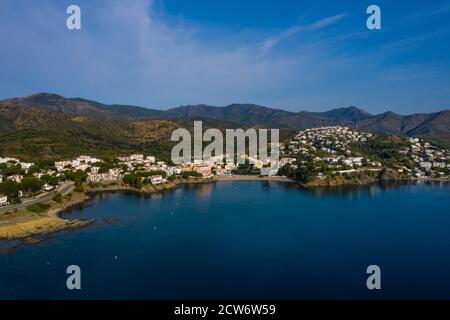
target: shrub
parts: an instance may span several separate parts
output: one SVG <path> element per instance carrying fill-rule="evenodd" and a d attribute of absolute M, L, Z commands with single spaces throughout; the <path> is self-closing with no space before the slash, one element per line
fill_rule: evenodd
<path fill-rule="evenodd" d="M 77 192 L 84 192 L 84 189 L 82 181 L 80 178 L 76 178 L 75 181 L 75 189 L 73 189 Z"/>
<path fill-rule="evenodd" d="M 100 183 L 94 182 L 89 182 L 88 185 L 89 187 L 94 189 L 97 188 L 101 187 L 102 185 Z"/>
<path fill-rule="evenodd" d="M 59 203 L 63 202 L 62 201 L 62 195 L 60 193 L 56 193 L 58 194 L 55 194 L 52 198 L 53 201 Z"/>
<path fill-rule="evenodd" d="M 45 211 L 49 208 L 50 208 L 50 205 L 41 203 L 36 203 L 38 204 L 33 204 L 26 207 L 27 210 L 36 213 L 41 213 Z"/>
<path fill-rule="evenodd" d="M 181 173 L 182 177 L 186 179 L 190 177 L 202 177 L 203 175 L 195 171 L 185 171 Z"/>

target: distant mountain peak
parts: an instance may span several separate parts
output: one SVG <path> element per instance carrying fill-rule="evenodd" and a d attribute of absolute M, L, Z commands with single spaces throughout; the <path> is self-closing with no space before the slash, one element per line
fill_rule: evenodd
<path fill-rule="evenodd" d="M 42 103 L 59 101 L 67 99 L 64 97 L 53 93 L 43 92 L 39 92 L 41 93 L 36 93 L 26 97 L 21 98 L 22 100 Z"/>
<path fill-rule="evenodd" d="M 337 119 L 338 120 L 346 120 L 357 121 L 362 120 L 368 118 L 372 116 L 371 114 L 361 109 L 354 106 L 348 106 L 350 107 L 345 107 L 333 109 L 324 113 L 326 115 Z"/>
<path fill-rule="evenodd" d="M 55 98 L 59 98 L 64 99 L 64 97 L 60 95 L 54 93 L 46 92 L 38 92 L 25 97 L 24 98 L 44 97 Z"/>
<path fill-rule="evenodd" d="M 405 116 L 390 111 L 382 114 L 373 115 L 355 106 L 338 108 L 323 112 L 295 112 L 272 108 L 249 103 L 234 103 L 224 107 L 211 106 L 206 104 L 186 105 L 164 111 L 151 109 L 128 105 L 109 105 L 81 98 L 65 98 L 54 93 L 43 92 L 24 97 L 0 100 L 1 107 L 18 108 L 26 108 L 43 109 L 49 111 L 107 121 L 132 121 L 150 119 L 182 120 L 201 119 L 212 121 L 216 124 L 236 125 L 244 127 L 253 126 L 271 128 L 281 128 L 298 130 L 333 125 L 355 127 L 364 131 L 409 136 L 429 136 L 450 143 L 450 110 L 429 114 L 424 113 Z"/>
<path fill-rule="evenodd" d="M 386 117 L 402 117 L 401 115 L 391 111 L 388 111 L 383 113 L 379 116 Z"/>

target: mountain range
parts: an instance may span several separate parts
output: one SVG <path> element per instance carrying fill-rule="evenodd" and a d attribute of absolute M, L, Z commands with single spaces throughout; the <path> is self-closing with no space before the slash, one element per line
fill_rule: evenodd
<path fill-rule="evenodd" d="M 391 112 L 373 115 L 356 107 L 339 108 L 324 112 L 293 112 L 251 104 L 233 104 L 223 107 L 204 105 L 190 105 L 164 110 L 117 104 L 109 105 L 94 101 L 80 98 L 67 98 L 51 93 L 40 93 L 29 96 L 0 100 L 0 152 L 7 155 L 10 146 L 10 153 L 25 154 L 31 156 L 30 152 L 35 152 L 38 157 L 49 158 L 66 156 L 92 148 L 97 152 L 108 154 L 109 149 L 113 155 L 117 152 L 141 149 L 152 150 L 165 149 L 166 156 L 169 149 L 171 131 L 181 126 L 190 128 L 193 120 L 203 120 L 206 127 L 231 128 L 244 127 L 258 127 L 294 130 L 333 125 L 347 126 L 379 134 L 427 138 L 450 146 L 450 110 L 425 114 L 401 115 Z"/>

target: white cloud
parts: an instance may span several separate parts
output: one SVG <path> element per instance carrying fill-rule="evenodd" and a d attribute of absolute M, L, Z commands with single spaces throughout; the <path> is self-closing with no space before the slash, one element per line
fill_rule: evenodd
<path fill-rule="evenodd" d="M 208 32 L 186 22 L 166 22 L 153 13 L 152 0 L 113 0 L 82 4 L 82 31 L 67 31 L 63 22 L 59 24 L 64 8 L 52 6 L 49 1 L 39 5 L 39 10 L 28 9 L 24 12 L 25 26 L 13 19 L 0 22 L 3 31 L 7 23 L 10 32 L 15 34 L 9 45 L 28 65 L 27 80 L 22 82 L 45 90 L 72 95 L 92 97 L 94 91 L 95 97 L 110 102 L 136 103 L 152 106 L 172 106 L 184 103 L 205 103 L 220 104 L 224 101 L 257 100 L 253 97 L 267 97 L 270 92 L 276 95 L 291 82 L 299 86 L 322 73 L 333 70 L 323 70 L 323 66 L 336 67 L 336 62 L 330 63 L 315 43 L 303 43 L 292 53 L 286 52 L 265 58 L 266 53 L 284 41 L 296 36 L 304 27 L 297 25 L 269 36 L 261 42 L 261 34 L 255 34 L 253 43 L 238 34 L 233 35 L 233 45 L 217 41 L 211 42 L 203 40 L 201 32 Z M 310 29 L 319 29 L 336 22 L 343 17 L 339 15 L 324 19 L 306 27 Z M 13 63 L 8 73 L 14 73 L 14 56 L 8 56 Z"/>
<path fill-rule="evenodd" d="M 336 100 L 354 103 L 355 89 L 364 92 L 387 71 L 378 65 L 379 57 L 357 56 L 350 50 L 344 50 L 348 42 L 359 41 L 362 36 L 348 38 L 348 33 L 330 33 L 328 27 L 337 25 L 346 15 L 340 14 L 313 21 L 298 23 L 284 30 L 270 30 L 218 31 L 192 22 L 169 19 L 159 12 L 155 12 L 149 0 L 80 1 L 82 12 L 82 31 L 68 31 L 65 27 L 65 7 L 58 2 L 41 0 L 30 5 L 28 1 L 8 2 L 6 10 L 0 12 L 0 37 L 6 50 L 0 50 L 0 96 L 23 95 L 38 91 L 51 91 L 68 96 L 79 96 L 111 103 L 127 103 L 153 107 L 173 107 L 181 104 L 200 103 L 223 105 L 234 102 L 249 102 L 298 109 L 310 106 L 326 108 L 342 104 Z"/>
<path fill-rule="evenodd" d="M 324 28 L 332 25 L 343 19 L 346 16 L 343 14 L 339 14 L 333 16 L 327 17 L 318 21 L 314 23 L 309 26 L 309 29 L 314 30 L 316 30 Z"/>

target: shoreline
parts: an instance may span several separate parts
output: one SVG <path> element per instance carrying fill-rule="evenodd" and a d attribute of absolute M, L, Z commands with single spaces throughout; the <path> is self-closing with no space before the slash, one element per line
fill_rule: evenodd
<path fill-rule="evenodd" d="M 300 182 L 293 179 L 287 177 L 277 176 L 271 176 L 273 177 L 265 176 L 255 176 L 237 175 L 235 176 L 219 176 L 211 179 L 211 181 L 215 182 L 234 181 L 268 181 L 283 182 L 287 182 L 292 183 L 301 184 Z"/>
<path fill-rule="evenodd" d="M 62 218 L 62 214 L 69 212 L 77 208 L 82 208 L 88 201 L 93 199 L 94 195 L 104 193 L 125 192 L 129 192 L 142 195 L 149 195 L 173 190 L 185 184 L 201 184 L 222 182 L 245 181 L 260 181 L 290 183 L 295 184 L 304 189 L 327 188 L 332 189 L 338 187 L 362 187 L 379 183 L 393 184 L 397 183 L 432 182 L 442 182 L 446 183 L 450 182 L 448 179 L 398 179 L 386 181 L 381 181 L 376 179 L 362 183 L 361 181 L 349 181 L 349 183 L 343 183 L 334 185 L 320 184 L 315 183 L 310 185 L 301 182 L 290 178 L 277 176 L 271 177 L 238 175 L 234 176 L 221 176 L 208 179 L 199 179 L 193 178 L 185 180 L 178 180 L 160 185 L 149 185 L 140 190 L 126 185 L 122 183 L 105 185 L 98 187 L 91 187 L 86 184 L 86 189 L 84 193 L 76 192 L 71 192 L 71 196 L 68 200 L 66 194 L 63 203 L 52 203 L 50 208 L 47 212 L 40 214 L 30 213 L 25 209 L 6 212 L 0 216 L 0 241 L 17 240 L 22 240 L 29 243 L 34 243 L 42 241 L 37 236 L 43 236 L 65 230 L 71 230 L 85 227 L 92 224 L 95 220 Z M 11 215 L 13 222 L 5 221 Z"/>
<path fill-rule="evenodd" d="M 80 228 L 91 224 L 94 220 L 76 219 L 64 219 L 60 214 L 65 211 L 71 210 L 82 205 L 88 201 L 90 197 L 84 193 L 72 192 L 68 198 L 68 194 L 64 195 L 64 199 L 60 204 L 51 200 L 42 202 L 50 206 L 46 212 L 38 213 L 29 211 L 25 208 L 17 209 L 0 214 L 0 241 L 17 240 L 23 240 L 27 242 L 35 243 L 41 241 L 38 237 L 43 235 L 47 235 L 64 230 L 68 230 Z"/>

